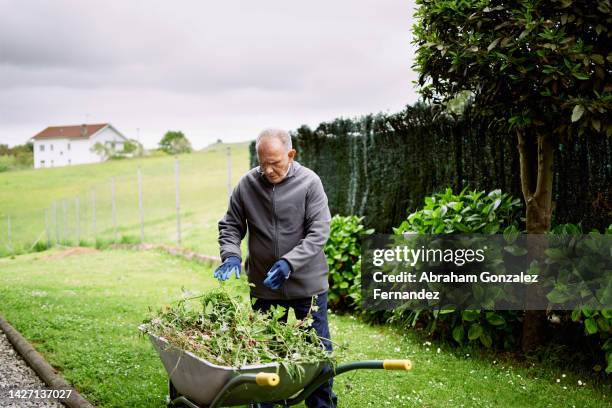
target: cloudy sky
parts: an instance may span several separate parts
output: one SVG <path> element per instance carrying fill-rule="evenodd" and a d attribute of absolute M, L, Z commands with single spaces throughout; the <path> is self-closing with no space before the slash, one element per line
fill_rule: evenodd
<path fill-rule="evenodd" d="M 397 111 L 418 98 L 412 83 L 417 78 L 411 68 L 413 57 L 411 30 L 414 0 L 330 0 L 289 1 L 285 0 L 239 1 L 102 1 L 66 0 L 42 1 L 0 0 L 0 143 L 20 144 L 47 126 L 109 122 L 128 137 L 138 137 L 148 147 L 154 147 L 167 129 L 182 130 L 198 149 L 220 138 L 226 141 L 252 140 L 262 128 L 274 126 L 293 130 L 302 124 L 314 125 L 339 116 L 353 116 L 382 111 Z"/>

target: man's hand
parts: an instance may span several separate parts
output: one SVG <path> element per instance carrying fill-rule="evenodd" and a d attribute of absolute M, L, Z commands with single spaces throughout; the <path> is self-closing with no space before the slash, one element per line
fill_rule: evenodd
<path fill-rule="evenodd" d="M 281 259 L 275 263 L 267 274 L 267 276 L 263 283 L 267 287 L 273 290 L 279 290 L 289 276 L 291 271 L 291 267 L 288 261 Z"/>
<path fill-rule="evenodd" d="M 225 259 L 222 265 L 217 268 L 214 273 L 214 277 L 220 281 L 224 281 L 228 279 L 233 272 L 238 280 L 240 278 L 241 266 L 241 259 L 235 256 L 230 256 Z"/>

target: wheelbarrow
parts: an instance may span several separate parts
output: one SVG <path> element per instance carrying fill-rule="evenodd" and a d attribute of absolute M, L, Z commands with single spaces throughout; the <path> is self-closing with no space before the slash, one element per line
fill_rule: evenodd
<path fill-rule="evenodd" d="M 237 368 L 216 365 L 197 356 L 190 352 L 171 345 L 164 338 L 151 333 L 147 333 L 160 357 L 169 377 L 169 393 L 167 400 L 167 407 L 212 408 L 246 405 L 254 406 L 258 403 L 275 403 L 286 407 L 300 403 L 320 386 L 333 377 L 352 370 L 365 369 L 410 370 L 412 366 L 410 360 L 370 360 L 353 362 L 336 366 L 335 369 L 323 371 L 327 362 L 317 362 L 302 365 L 303 370 L 298 379 L 290 375 L 282 364 L 274 363 L 245 366 Z M 145 331 L 141 325 L 140 330 Z"/>

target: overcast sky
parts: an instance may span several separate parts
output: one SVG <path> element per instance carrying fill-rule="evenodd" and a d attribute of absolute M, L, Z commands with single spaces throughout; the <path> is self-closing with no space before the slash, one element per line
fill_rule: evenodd
<path fill-rule="evenodd" d="M 251 140 L 265 127 L 279 127 L 291 130 L 305 124 L 312 126 L 339 116 L 353 116 L 382 111 L 397 111 L 418 98 L 412 83 L 417 78 L 411 68 L 413 57 L 411 29 L 413 22 L 414 0 L 402 0 L 216 1 L 42 1 L 0 0 L 0 143 L 21 144 L 47 126 L 110 122 L 126 136 L 136 138 L 138 127 L 140 140 L 148 147 L 154 147 L 167 129 L 182 130 L 198 149 L 220 138 L 224 141 Z"/>

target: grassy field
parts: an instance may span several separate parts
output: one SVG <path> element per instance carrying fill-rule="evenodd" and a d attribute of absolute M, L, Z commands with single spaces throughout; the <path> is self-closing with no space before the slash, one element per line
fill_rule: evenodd
<path fill-rule="evenodd" d="M 147 314 L 149 307 L 157 308 L 181 297 L 183 287 L 195 292 L 207 290 L 217 285 L 210 267 L 152 252 L 111 251 L 67 252 L 55 250 L 0 259 L 0 312 L 35 345 L 52 364 L 93 403 L 101 407 L 163 407 L 166 390 L 166 374 L 153 348 L 137 331 L 137 326 Z M 610 407 L 610 385 L 595 385 L 585 378 L 553 368 L 519 365 L 511 360 L 453 351 L 422 340 L 413 333 L 403 333 L 388 327 L 367 325 L 352 317 L 330 315 L 332 338 L 337 342 L 347 341 L 350 348 L 345 360 L 396 358 L 413 359 L 414 369 L 410 372 L 361 371 L 338 377 L 335 384 L 341 407 L 409 407 Z M 246 295 L 246 282 L 232 280 L 228 287 L 236 296 Z M 587 384 L 578 386 L 578 379 Z"/>
<path fill-rule="evenodd" d="M 69 245 L 76 243 L 77 229 L 81 240 L 90 245 L 94 244 L 93 197 L 95 193 L 96 210 L 95 236 L 101 241 L 111 241 L 115 239 L 112 214 L 111 178 L 115 178 L 117 219 L 119 240 L 139 241 L 140 237 L 140 219 L 138 205 L 137 168 L 141 168 L 143 184 L 143 204 L 145 241 L 156 243 L 176 243 L 176 227 L 174 157 L 167 156 L 128 160 L 110 161 L 105 163 L 0 173 L 0 256 L 15 252 L 20 253 L 28 250 L 36 240 L 46 244 L 45 209 L 49 209 L 47 223 L 52 244 L 57 240 Z M 232 146 L 232 186 L 248 168 L 248 143 L 234 144 L 216 144 L 200 152 L 177 156 L 180 168 L 181 224 L 183 246 L 213 255 L 217 254 L 216 237 L 216 224 L 226 208 L 227 198 L 227 167 L 226 146 Z M 11 219 L 11 243 L 8 237 L 8 215 Z M 77 228 L 77 196 L 79 203 L 79 228 Z"/>

